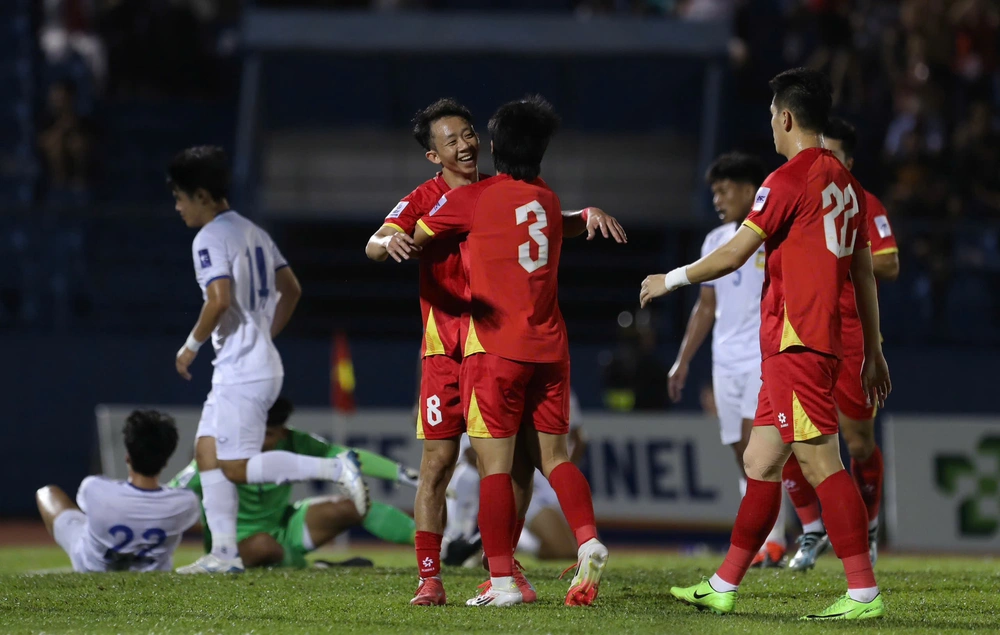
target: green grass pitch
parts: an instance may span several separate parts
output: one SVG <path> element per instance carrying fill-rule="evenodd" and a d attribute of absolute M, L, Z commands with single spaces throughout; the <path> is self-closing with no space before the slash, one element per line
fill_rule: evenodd
<path fill-rule="evenodd" d="M 0 633 L 280 633 L 490 633 L 655 634 L 712 633 L 766 634 L 833 632 L 909 633 L 1000 633 L 1000 561 L 989 559 L 885 556 L 876 567 L 889 611 L 886 619 L 857 623 L 808 624 L 796 621 L 805 612 L 822 609 L 844 591 L 844 582 L 838 560 L 824 556 L 816 570 L 803 574 L 772 570 L 749 572 L 733 614 L 723 617 L 700 613 L 670 598 L 669 586 L 692 584 L 713 571 L 721 556 L 691 557 L 665 553 L 612 550 L 600 596 L 594 608 L 573 608 L 561 606 L 568 582 L 556 580 L 562 566 L 524 562 L 541 598 L 536 605 L 505 609 L 464 607 L 464 603 L 484 578 L 482 570 L 446 569 L 445 580 L 451 603 L 445 607 L 408 607 L 416 583 L 408 550 L 357 550 L 377 561 L 374 569 L 252 571 L 240 576 L 184 577 L 173 574 L 79 574 L 43 572 L 68 566 L 68 560 L 56 546 L 0 548 Z M 179 550 L 177 564 L 185 564 L 198 555 L 192 546 Z"/>

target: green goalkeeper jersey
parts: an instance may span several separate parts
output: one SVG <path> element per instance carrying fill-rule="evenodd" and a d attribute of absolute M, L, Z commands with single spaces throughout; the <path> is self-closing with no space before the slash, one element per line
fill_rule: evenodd
<path fill-rule="evenodd" d="M 246 484 L 237 486 L 239 501 L 237 521 L 237 540 L 240 541 L 256 533 L 266 533 L 284 524 L 290 511 L 292 484 Z M 282 450 L 304 455 L 322 457 L 333 457 L 344 451 L 345 447 L 328 443 L 312 434 L 289 428 L 287 436 L 276 445 L 275 450 Z M 399 465 L 388 458 L 362 450 L 358 450 L 364 475 L 395 482 L 399 474 Z M 201 478 L 194 460 L 170 481 L 169 486 L 188 488 L 202 498 Z M 202 519 L 207 545 L 211 539 L 203 513 Z"/>

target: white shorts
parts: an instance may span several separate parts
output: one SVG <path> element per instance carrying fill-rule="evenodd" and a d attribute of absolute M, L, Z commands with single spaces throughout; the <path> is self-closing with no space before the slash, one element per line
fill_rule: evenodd
<path fill-rule="evenodd" d="M 534 475 L 533 484 L 533 492 L 531 501 L 525 515 L 525 526 L 530 525 L 533 519 L 545 508 L 554 508 L 561 513 L 561 509 L 558 497 L 548 481 L 540 471 L 536 470 Z"/>
<path fill-rule="evenodd" d="M 61 512 L 55 519 L 53 525 L 53 535 L 56 542 L 69 555 L 74 572 L 85 572 L 89 571 L 82 556 L 82 544 L 87 531 L 87 519 L 85 514 L 76 508 Z"/>
<path fill-rule="evenodd" d="M 756 413 L 758 397 L 762 384 L 761 373 L 758 368 L 752 372 L 736 375 L 721 376 L 713 373 L 713 392 L 720 423 L 720 432 L 721 440 L 724 445 L 731 445 L 739 442 L 742 437 L 742 423 L 744 419 L 753 420 Z"/>
<path fill-rule="evenodd" d="M 265 435 L 268 412 L 280 394 L 283 378 L 279 377 L 249 383 L 228 385 L 214 384 L 204 404 L 196 436 L 216 438 L 216 452 L 218 460 L 233 460 L 248 459 L 261 453 Z"/>

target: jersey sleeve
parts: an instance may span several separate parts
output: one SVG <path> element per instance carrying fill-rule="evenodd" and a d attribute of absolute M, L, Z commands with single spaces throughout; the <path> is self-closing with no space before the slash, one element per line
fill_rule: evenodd
<path fill-rule="evenodd" d="M 276 271 L 285 267 L 289 266 L 289 264 L 284 256 L 271 236 L 265 232 L 265 235 L 269 244 L 269 248 L 272 254 L 274 265 L 274 270 Z"/>
<path fill-rule="evenodd" d="M 224 239 L 220 236 L 214 233 L 203 230 L 196 236 L 192 246 L 194 264 L 197 281 L 202 289 L 206 289 L 213 281 L 222 278 L 232 278 L 232 271 L 227 252 Z"/>
<path fill-rule="evenodd" d="M 471 227 L 474 210 L 475 199 L 467 194 L 473 189 L 466 186 L 443 195 L 433 208 L 424 216 L 417 221 L 417 225 L 421 227 L 427 234 L 437 237 L 452 236 L 467 233 Z"/>
<path fill-rule="evenodd" d="M 76 499 L 77 504 L 81 511 L 88 513 L 89 502 L 95 490 L 95 485 L 100 479 L 96 476 L 87 476 L 81 483 L 78 489 Z"/>
<path fill-rule="evenodd" d="M 796 205 L 800 196 L 798 192 L 775 173 L 768 177 L 756 193 L 751 211 L 743 225 L 753 230 L 764 240 L 777 233 L 792 219 Z"/>
<path fill-rule="evenodd" d="M 867 202 L 868 226 L 868 236 L 871 243 L 872 256 L 898 252 L 898 247 L 888 217 L 886 210 L 879 200 L 874 196 L 869 194 L 866 196 Z"/>
<path fill-rule="evenodd" d="M 290 428 L 288 440 L 290 451 L 298 454 L 319 457 L 327 457 L 331 448 L 331 444 L 313 434 Z"/>
<path fill-rule="evenodd" d="M 202 491 L 200 479 L 200 474 L 197 468 L 196 461 L 193 461 L 170 480 L 167 487 L 188 489 L 194 493 L 199 499 L 202 495 Z"/>

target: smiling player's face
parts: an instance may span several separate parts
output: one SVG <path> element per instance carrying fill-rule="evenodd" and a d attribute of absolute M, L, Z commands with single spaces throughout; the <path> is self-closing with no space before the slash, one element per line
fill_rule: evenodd
<path fill-rule="evenodd" d="M 471 123 L 460 117 L 444 117 L 434 122 L 431 127 L 431 149 L 426 154 L 427 158 L 434 163 L 441 165 L 446 170 L 474 179 L 477 172 L 477 165 L 479 146 L 479 139 Z"/>

